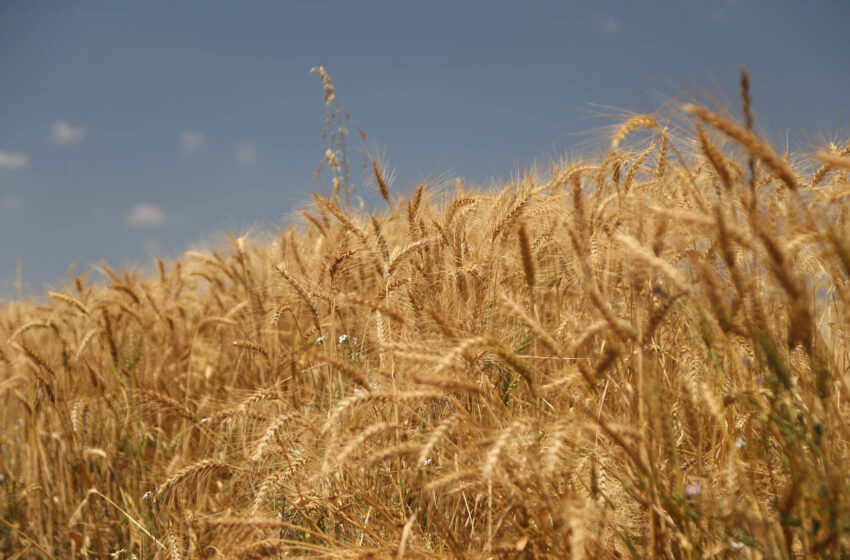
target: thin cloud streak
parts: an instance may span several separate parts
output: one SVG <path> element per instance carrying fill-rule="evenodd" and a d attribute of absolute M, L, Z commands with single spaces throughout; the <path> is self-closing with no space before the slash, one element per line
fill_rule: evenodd
<path fill-rule="evenodd" d="M 161 226 L 165 221 L 165 214 L 162 209 L 152 204 L 146 203 L 138 203 L 128 215 L 126 219 L 126 226 L 134 228 Z"/>
<path fill-rule="evenodd" d="M 54 142 L 62 144 L 68 144 L 78 142 L 83 140 L 88 132 L 85 126 L 75 126 L 66 121 L 54 121 L 51 126 L 51 138 Z"/>
<path fill-rule="evenodd" d="M 609 17 L 604 20 L 602 26 L 603 30 L 609 33 L 614 34 L 619 32 L 621 28 L 619 22 L 614 19 Z"/>
<path fill-rule="evenodd" d="M 256 161 L 256 149 L 254 145 L 250 143 L 240 143 L 237 148 L 235 157 L 237 162 L 242 165 L 253 165 Z"/>
<path fill-rule="evenodd" d="M 185 130 L 181 133 L 180 140 L 181 149 L 184 154 L 193 154 L 200 150 L 206 144 L 206 136 L 202 133 Z"/>
<path fill-rule="evenodd" d="M 26 166 L 28 162 L 28 158 L 24 153 L 18 152 L 7 152 L 0 150 L 0 169 L 18 170 Z"/>
<path fill-rule="evenodd" d="M 9 211 L 20 210 L 23 206 L 23 201 L 20 197 L 13 195 L 8 195 L 6 196 L 0 197 L 0 210 Z"/>

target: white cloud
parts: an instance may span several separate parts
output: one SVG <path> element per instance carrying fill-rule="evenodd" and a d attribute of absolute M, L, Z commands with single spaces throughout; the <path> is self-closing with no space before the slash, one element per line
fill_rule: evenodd
<path fill-rule="evenodd" d="M 163 210 L 156 206 L 148 203 L 141 203 L 136 205 L 128 215 L 126 219 L 126 224 L 131 227 L 138 227 L 157 226 L 162 225 L 165 221 L 165 214 Z"/>
<path fill-rule="evenodd" d="M 51 137 L 53 141 L 64 144 L 77 142 L 82 140 L 85 138 L 87 131 L 84 126 L 74 126 L 66 121 L 54 121 L 51 126 Z"/>
<path fill-rule="evenodd" d="M 619 22 L 612 18 L 608 17 L 603 20 L 602 25 L 602 29 L 607 32 L 612 34 L 620 32 L 620 26 Z"/>
<path fill-rule="evenodd" d="M 8 210 L 8 211 L 21 209 L 23 206 L 23 202 L 21 198 L 17 196 L 10 195 L 0 197 L 0 210 Z"/>
<path fill-rule="evenodd" d="M 181 149 L 183 153 L 190 154 L 197 152 L 206 142 L 206 136 L 202 133 L 185 130 L 181 134 L 180 139 Z"/>
<path fill-rule="evenodd" d="M 250 143 L 240 143 L 237 148 L 235 156 L 237 163 L 244 165 L 251 165 L 256 163 L 256 149 L 254 145 Z"/>
<path fill-rule="evenodd" d="M 7 152 L 0 150 L 0 169 L 4 168 L 14 170 L 20 169 L 26 166 L 28 160 L 25 154 L 18 152 L 17 153 Z"/>

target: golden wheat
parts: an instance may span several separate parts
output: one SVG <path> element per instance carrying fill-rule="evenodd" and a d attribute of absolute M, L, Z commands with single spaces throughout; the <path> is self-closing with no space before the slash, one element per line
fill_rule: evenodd
<path fill-rule="evenodd" d="M 285 556 L 405 558 L 840 557 L 850 555 L 850 503 L 847 317 L 850 303 L 847 150 L 826 145 L 807 161 L 823 162 L 805 185 L 801 157 L 781 155 L 755 131 L 749 77 L 742 72 L 743 123 L 696 105 L 668 122 L 659 115 L 634 115 L 614 131 L 608 152 L 537 168 L 493 189 L 456 182 L 416 183 L 408 195 L 396 194 L 382 162 L 366 159 L 383 202 L 373 213 L 350 205 L 343 132 L 331 131 L 332 196 L 317 195 L 293 225 L 268 242 L 237 236 L 215 252 L 190 252 L 173 262 L 159 261 L 152 277 L 104 268 L 109 287 L 76 279 L 41 303 L 11 302 L 0 314 L 0 555 L 101 558 L 121 550 L 142 559 Z M 327 71 L 318 67 L 331 124 L 345 121 Z"/>

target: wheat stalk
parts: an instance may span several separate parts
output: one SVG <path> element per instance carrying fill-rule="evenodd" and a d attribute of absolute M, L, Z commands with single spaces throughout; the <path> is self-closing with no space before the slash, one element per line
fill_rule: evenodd
<path fill-rule="evenodd" d="M 702 121 L 715 127 L 740 144 L 756 157 L 760 158 L 790 189 L 795 190 L 799 187 L 795 174 L 788 163 L 781 157 L 767 144 L 759 139 L 755 133 L 715 114 L 702 107 L 688 104 L 683 106 L 683 110 L 694 115 Z"/>
<path fill-rule="evenodd" d="M 202 478 L 217 471 L 231 471 L 231 466 L 222 461 L 210 459 L 205 459 L 181 469 L 165 481 L 157 488 L 156 493 L 157 497 L 161 499 L 165 498 L 171 495 L 182 486 L 197 485 Z"/>

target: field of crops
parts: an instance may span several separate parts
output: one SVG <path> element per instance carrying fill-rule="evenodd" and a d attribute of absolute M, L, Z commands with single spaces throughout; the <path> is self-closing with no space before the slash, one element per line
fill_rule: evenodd
<path fill-rule="evenodd" d="M 216 252 L 189 252 L 150 277 L 104 269 L 112 281 L 101 287 L 79 277 L 41 303 L 10 302 L 0 312 L 0 551 L 7 558 L 276 558 L 298 556 L 337 558 L 741 558 L 847 557 L 850 552 L 848 308 L 850 304 L 849 147 L 827 145 L 812 154 L 786 153 L 754 132 L 745 79 L 743 108 L 723 113 L 688 104 L 672 115 L 632 115 L 607 140 L 609 151 L 542 165 L 494 189 L 455 181 L 399 187 L 379 160 L 371 163 L 380 206 L 370 213 L 351 203 L 344 153 L 330 149 L 325 162 L 334 179 L 330 190 L 273 239 L 236 238 Z M 339 118 L 329 77 L 324 87 L 333 125 Z"/>

